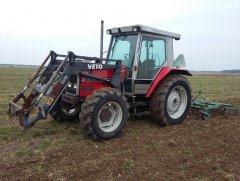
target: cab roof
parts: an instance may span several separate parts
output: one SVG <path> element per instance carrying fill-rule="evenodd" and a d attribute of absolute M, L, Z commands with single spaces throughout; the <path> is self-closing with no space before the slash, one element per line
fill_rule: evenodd
<path fill-rule="evenodd" d="M 112 35 L 128 33 L 141 32 L 157 35 L 165 36 L 170 37 L 176 40 L 180 40 L 180 34 L 170 32 L 166 31 L 151 27 L 143 25 L 138 24 L 136 25 L 129 26 L 117 27 L 110 29 L 107 30 L 107 33 Z"/>

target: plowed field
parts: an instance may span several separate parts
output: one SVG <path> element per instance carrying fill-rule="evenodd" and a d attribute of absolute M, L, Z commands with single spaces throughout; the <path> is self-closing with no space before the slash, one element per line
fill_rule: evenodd
<path fill-rule="evenodd" d="M 6 112 L 8 103 L 21 90 L 32 73 L 34 69 L 20 68 L 0 68 L 0 180 L 119 180 L 205 180 L 240 180 L 240 115 L 226 114 L 213 114 L 212 118 L 206 121 L 202 120 L 201 116 L 192 111 L 189 113 L 189 117 L 181 124 L 175 126 L 161 127 L 151 121 L 151 116 L 134 117 L 130 119 L 120 136 L 112 140 L 101 142 L 95 142 L 90 138 L 86 138 L 82 132 L 78 122 L 70 122 L 58 123 L 49 118 L 36 124 L 36 126 L 28 130 L 22 130 L 11 121 Z M 227 103 L 231 103 L 240 106 L 240 76 L 204 75 L 195 75 L 189 78 L 192 86 L 193 95 L 197 95 L 198 91 L 202 90 L 209 99 Z"/>

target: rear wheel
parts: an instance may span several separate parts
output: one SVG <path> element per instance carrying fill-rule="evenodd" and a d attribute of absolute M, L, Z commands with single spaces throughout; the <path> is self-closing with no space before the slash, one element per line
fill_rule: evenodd
<path fill-rule="evenodd" d="M 64 102 L 60 99 L 59 99 L 54 106 L 50 113 L 51 117 L 55 120 L 59 122 L 69 121 L 78 120 L 79 118 L 79 113 L 80 109 L 76 107 L 75 107 L 71 104 Z"/>
<path fill-rule="evenodd" d="M 105 140 L 113 138 L 117 136 L 121 132 L 125 125 L 128 117 L 128 109 L 126 99 L 121 92 L 116 89 L 112 88 L 102 88 L 102 89 L 94 91 L 92 95 L 86 97 L 85 103 L 82 103 L 80 116 L 81 122 L 80 122 L 84 130 L 87 134 L 92 136 L 94 140 Z"/>
<path fill-rule="evenodd" d="M 188 113 L 190 105 L 191 99 L 191 90 L 189 84 L 189 83 L 185 77 L 178 75 L 170 75 L 170 76 L 163 80 L 163 82 L 159 84 L 150 100 L 150 110 L 154 120 L 162 126 L 168 125 L 172 125 L 181 123 L 186 117 Z"/>

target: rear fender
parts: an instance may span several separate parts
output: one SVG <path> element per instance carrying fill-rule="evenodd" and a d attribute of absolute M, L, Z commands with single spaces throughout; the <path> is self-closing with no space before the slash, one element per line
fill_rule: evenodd
<path fill-rule="evenodd" d="M 192 76 L 192 75 L 189 71 L 184 69 L 174 68 L 163 67 L 162 70 L 161 70 L 153 81 L 146 95 L 146 97 L 150 97 L 153 93 L 156 88 L 161 81 L 165 79 L 168 75 L 175 74 L 183 75 Z"/>

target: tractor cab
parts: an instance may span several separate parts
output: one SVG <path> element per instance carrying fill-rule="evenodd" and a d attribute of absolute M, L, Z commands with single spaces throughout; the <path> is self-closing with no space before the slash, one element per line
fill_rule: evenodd
<path fill-rule="evenodd" d="M 122 61 L 122 65 L 126 67 L 126 78 L 124 82 L 125 86 L 125 91 L 134 95 L 137 94 L 145 94 L 147 93 L 152 82 L 155 78 L 157 74 L 161 71 L 162 67 L 166 67 L 173 68 L 173 39 L 179 40 L 181 35 L 173 33 L 142 25 L 135 25 L 133 26 L 128 26 L 124 27 L 114 28 L 107 30 L 107 34 L 113 35 L 112 36 L 108 52 L 107 59 L 113 59 Z"/>

